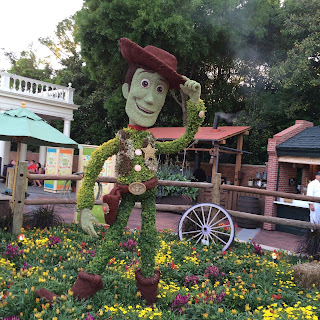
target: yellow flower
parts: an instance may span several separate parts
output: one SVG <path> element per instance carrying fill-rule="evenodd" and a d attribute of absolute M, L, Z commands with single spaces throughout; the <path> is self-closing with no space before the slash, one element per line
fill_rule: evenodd
<path fill-rule="evenodd" d="M 221 313 L 223 313 L 224 310 L 222 308 L 218 308 L 218 312 Z"/>
<path fill-rule="evenodd" d="M 204 313 L 203 316 L 203 318 L 208 318 L 209 314 L 208 313 Z"/>
<path fill-rule="evenodd" d="M 238 312 L 234 309 L 232 309 L 231 312 L 233 315 L 237 313 Z"/>

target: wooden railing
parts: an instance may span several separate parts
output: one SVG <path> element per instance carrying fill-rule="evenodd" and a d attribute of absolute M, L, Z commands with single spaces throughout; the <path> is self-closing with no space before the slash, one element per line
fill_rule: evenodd
<path fill-rule="evenodd" d="M 24 204 L 29 205 L 60 204 L 76 204 L 76 199 L 53 198 L 29 199 L 25 199 L 25 191 L 26 179 L 35 180 L 68 180 L 75 181 L 82 180 L 83 176 L 73 175 L 58 175 L 36 174 L 28 174 L 27 166 L 27 162 L 20 162 L 17 171 L 17 178 L 15 188 L 13 194 L 15 195 L 12 203 L 13 209 L 13 233 L 18 234 L 22 226 L 23 216 L 23 210 Z M 220 204 L 220 190 L 238 191 L 275 197 L 282 197 L 290 199 L 294 199 L 320 203 L 320 197 L 311 197 L 303 195 L 280 192 L 230 185 L 220 185 L 221 178 L 220 174 L 216 174 L 213 183 L 179 181 L 163 180 L 159 180 L 159 185 L 185 187 L 212 188 L 212 194 L 211 203 Z M 320 229 L 320 224 L 314 224 L 309 222 L 275 217 L 258 215 L 249 213 L 232 210 L 227 210 L 232 216 L 237 217 L 245 218 L 257 221 L 303 228 L 308 229 Z M 182 205 L 156 204 L 156 209 L 160 211 L 166 211 L 183 212 L 190 208 L 190 206 Z M 116 178 L 110 177 L 98 177 L 96 182 L 109 182 L 113 183 L 117 182 Z M 96 200 L 96 204 L 102 204 L 102 200 Z M 134 207 L 141 208 L 141 204 L 137 203 Z"/>

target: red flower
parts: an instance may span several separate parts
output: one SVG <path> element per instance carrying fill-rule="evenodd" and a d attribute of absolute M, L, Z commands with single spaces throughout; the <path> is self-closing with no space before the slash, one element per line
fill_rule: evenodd
<path fill-rule="evenodd" d="M 86 245 L 86 243 L 82 242 L 81 243 L 82 248 L 84 248 Z"/>
<path fill-rule="evenodd" d="M 59 261 L 63 260 L 62 259 L 62 256 L 59 256 Z"/>
<path fill-rule="evenodd" d="M 171 269 L 177 269 L 177 267 L 172 261 L 170 265 Z"/>
<path fill-rule="evenodd" d="M 281 294 L 280 293 L 277 295 L 272 294 L 272 296 L 273 298 L 278 300 L 282 298 Z"/>

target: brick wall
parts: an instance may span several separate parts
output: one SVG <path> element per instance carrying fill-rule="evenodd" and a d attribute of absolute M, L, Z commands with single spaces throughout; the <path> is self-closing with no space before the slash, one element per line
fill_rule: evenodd
<path fill-rule="evenodd" d="M 313 127 L 313 123 L 303 120 L 296 120 L 294 125 L 276 134 L 268 140 L 268 145 L 267 149 L 269 157 L 268 162 L 268 167 L 267 171 L 268 173 L 267 190 L 273 191 L 277 191 L 277 182 L 278 168 L 279 170 L 279 178 L 278 191 L 289 192 L 293 193 L 297 190 L 295 186 L 289 187 L 289 178 L 295 178 L 297 173 L 297 168 L 293 164 L 287 163 L 279 163 L 278 158 L 276 152 L 276 146 L 283 142 L 287 140 L 309 127 Z M 276 207 L 274 203 L 275 197 L 266 197 L 265 202 L 265 215 L 270 216 L 277 216 Z M 263 228 L 267 230 L 274 230 L 276 225 L 268 223 L 264 223 Z M 303 177 L 302 181 L 304 182 L 307 174 L 307 171 L 304 165 L 303 170 Z"/>

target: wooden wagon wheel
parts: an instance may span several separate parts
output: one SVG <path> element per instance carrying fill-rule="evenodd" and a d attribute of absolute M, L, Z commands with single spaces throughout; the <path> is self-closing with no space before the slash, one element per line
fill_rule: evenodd
<path fill-rule="evenodd" d="M 189 208 L 182 216 L 179 223 L 179 236 L 180 240 L 200 242 L 206 245 L 213 244 L 223 244 L 222 252 L 228 249 L 234 239 L 235 230 L 232 218 L 225 209 L 215 204 L 209 203 L 200 203 Z"/>

